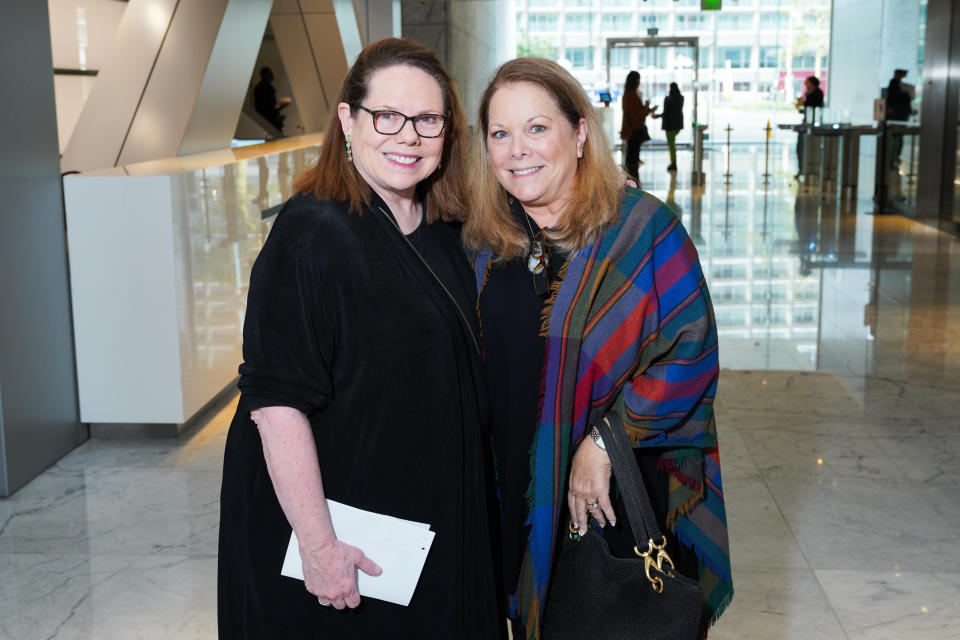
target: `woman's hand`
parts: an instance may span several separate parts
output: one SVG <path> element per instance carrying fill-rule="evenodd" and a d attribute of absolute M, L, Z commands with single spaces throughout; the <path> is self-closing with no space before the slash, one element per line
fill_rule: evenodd
<path fill-rule="evenodd" d="M 379 576 L 383 570 L 365 555 L 360 549 L 342 542 L 334 538 L 331 542 L 308 550 L 301 545 L 300 552 L 306 589 L 318 597 L 319 602 L 324 605 L 331 604 L 335 609 L 354 608 L 360 605 L 361 600 L 357 584 L 357 568 L 370 576 Z"/>
<path fill-rule="evenodd" d="M 357 586 L 357 568 L 374 577 L 383 571 L 359 549 L 338 540 L 335 535 L 324 494 L 315 441 L 309 422 L 303 413 L 290 407 L 278 406 L 254 410 L 251 415 L 260 433 L 266 465 L 279 502 L 298 539 L 303 569 L 305 588 L 317 597 L 321 606 L 333 605 L 336 609 L 355 608 L 361 603 Z"/>
<path fill-rule="evenodd" d="M 568 494 L 568 505 L 574 524 L 578 527 L 582 534 L 586 532 L 588 520 L 588 513 L 594 517 L 602 528 L 608 522 L 612 525 L 616 525 L 616 518 L 609 494 L 611 471 L 611 466 L 607 453 L 599 448 L 590 437 L 585 436 L 572 460 Z M 592 508 L 588 505 L 594 504 L 598 505 Z"/>

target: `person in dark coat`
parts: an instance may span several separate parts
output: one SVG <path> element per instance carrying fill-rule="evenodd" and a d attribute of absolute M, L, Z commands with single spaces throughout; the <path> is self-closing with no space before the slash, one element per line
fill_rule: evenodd
<path fill-rule="evenodd" d="M 651 139 L 646 124 L 646 119 L 648 115 L 655 113 L 656 107 L 651 108 L 649 102 L 644 102 L 639 90 L 640 74 L 636 71 L 630 71 L 626 77 L 622 102 L 622 119 L 620 137 L 625 143 L 624 162 L 624 169 L 630 179 L 639 182 L 638 173 L 640 162 L 639 157 L 640 149 L 643 143 Z"/>
<path fill-rule="evenodd" d="M 810 75 L 804 81 L 804 86 L 805 90 L 804 95 L 797 99 L 796 106 L 797 110 L 803 114 L 805 124 L 808 118 L 808 113 L 811 109 L 813 114 L 810 119 L 815 119 L 816 109 L 824 107 L 824 94 L 820 87 L 820 82 L 817 77 Z M 802 128 L 798 135 L 797 145 L 798 171 L 796 176 L 798 179 L 800 175 L 804 170 L 804 132 Z"/>
<path fill-rule="evenodd" d="M 668 96 L 664 100 L 664 104 L 662 114 L 653 114 L 652 118 L 662 118 L 662 128 L 665 133 L 668 145 L 670 159 L 670 163 L 667 168 L 668 171 L 676 171 L 676 135 L 684 128 L 683 119 L 683 110 L 684 98 L 676 82 L 671 82 Z"/>
<path fill-rule="evenodd" d="M 893 77 L 888 84 L 886 92 L 886 121 L 906 121 L 910 119 L 912 96 L 903 86 L 902 80 L 909 73 L 904 69 L 896 69 Z M 891 169 L 898 169 L 903 146 L 903 133 L 891 133 L 890 165 Z"/>
<path fill-rule="evenodd" d="M 263 67 L 260 71 L 261 79 L 254 88 L 254 106 L 255 110 L 282 133 L 285 116 L 280 112 L 290 104 L 289 99 L 278 103 L 276 96 L 276 91 L 273 85 L 274 76 L 270 67 Z"/>
<path fill-rule="evenodd" d="M 227 437 L 222 479 L 218 579 L 218 618 L 220 639 L 498 639 L 504 624 L 498 608 L 488 504 L 490 499 L 489 410 L 480 354 L 475 281 L 460 244 L 457 222 L 466 210 L 463 161 L 467 126 L 453 81 L 432 52 L 413 41 L 389 38 L 367 45 L 347 73 L 329 119 L 319 160 L 294 183 L 296 194 L 283 206 L 252 270 L 245 321 L 239 404 Z M 359 596 L 357 574 L 381 575 L 375 560 L 383 549 L 357 548 L 337 537 L 326 500 L 431 526 L 436 535 L 408 607 Z M 280 576 L 291 530 L 296 533 L 305 581 Z"/>

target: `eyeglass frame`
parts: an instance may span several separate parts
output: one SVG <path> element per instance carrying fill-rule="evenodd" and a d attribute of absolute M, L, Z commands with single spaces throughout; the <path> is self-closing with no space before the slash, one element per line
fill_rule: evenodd
<path fill-rule="evenodd" d="M 413 127 L 415 132 L 419 137 L 431 139 L 440 137 L 444 133 L 448 119 L 447 115 L 430 113 L 408 116 L 398 111 L 388 109 L 378 110 L 372 110 L 360 104 L 354 106 L 364 111 L 371 115 L 373 125 L 375 130 L 382 135 L 396 135 L 402 131 L 408 121 L 412 122 Z M 404 118 L 403 122 L 397 130 L 391 133 L 386 133 L 379 130 L 376 124 L 378 114 L 391 113 L 396 114 Z M 442 118 L 442 125 L 440 131 L 435 135 L 425 135 L 418 130 L 417 125 L 417 118 L 428 117 Z"/>

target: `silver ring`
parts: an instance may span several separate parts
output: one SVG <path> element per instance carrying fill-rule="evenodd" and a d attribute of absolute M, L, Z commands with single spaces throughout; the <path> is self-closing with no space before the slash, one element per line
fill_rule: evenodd
<path fill-rule="evenodd" d="M 599 502 L 595 501 L 587 504 L 588 509 L 595 509 L 599 507 Z"/>
<path fill-rule="evenodd" d="M 322 606 L 329 607 L 333 603 L 329 602 L 325 602 L 321 599 L 318 596 L 318 603 Z"/>

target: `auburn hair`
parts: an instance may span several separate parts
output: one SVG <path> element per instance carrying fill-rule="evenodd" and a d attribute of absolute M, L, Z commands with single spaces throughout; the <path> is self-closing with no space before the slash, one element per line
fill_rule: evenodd
<path fill-rule="evenodd" d="M 474 181 L 471 193 L 471 211 L 463 227 L 463 243 L 470 250 L 490 249 L 496 259 L 509 259 L 526 253 L 529 243 L 527 234 L 509 211 L 509 194 L 499 182 L 487 149 L 490 104 L 495 92 L 507 85 L 528 83 L 544 89 L 575 131 L 582 117 L 586 122 L 587 136 L 577 168 L 577 174 L 559 223 L 549 234 L 550 240 L 566 251 L 577 251 L 589 245 L 609 226 L 618 219 L 619 204 L 623 190 L 619 174 L 600 124 L 592 105 L 577 80 L 557 63 L 541 58 L 517 58 L 500 66 L 481 98 L 470 174 Z"/>
<path fill-rule="evenodd" d="M 298 177 L 294 184 L 295 193 L 312 193 L 321 200 L 348 202 L 351 212 L 359 213 L 371 200 L 371 189 L 348 159 L 345 150 L 346 141 L 338 114 L 338 104 L 347 103 L 354 115 L 367 95 L 370 76 L 380 69 L 405 65 L 422 70 L 438 82 L 443 96 L 446 121 L 443 133 L 443 147 L 440 166 L 417 186 L 417 195 L 426 205 L 427 222 L 432 222 L 438 218 L 446 220 L 459 220 L 465 218 L 465 201 L 464 182 L 467 128 L 465 115 L 454 81 L 432 51 L 409 39 L 387 38 L 372 43 L 364 48 L 346 74 L 328 119 L 324 141 L 315 164 Z"/>

